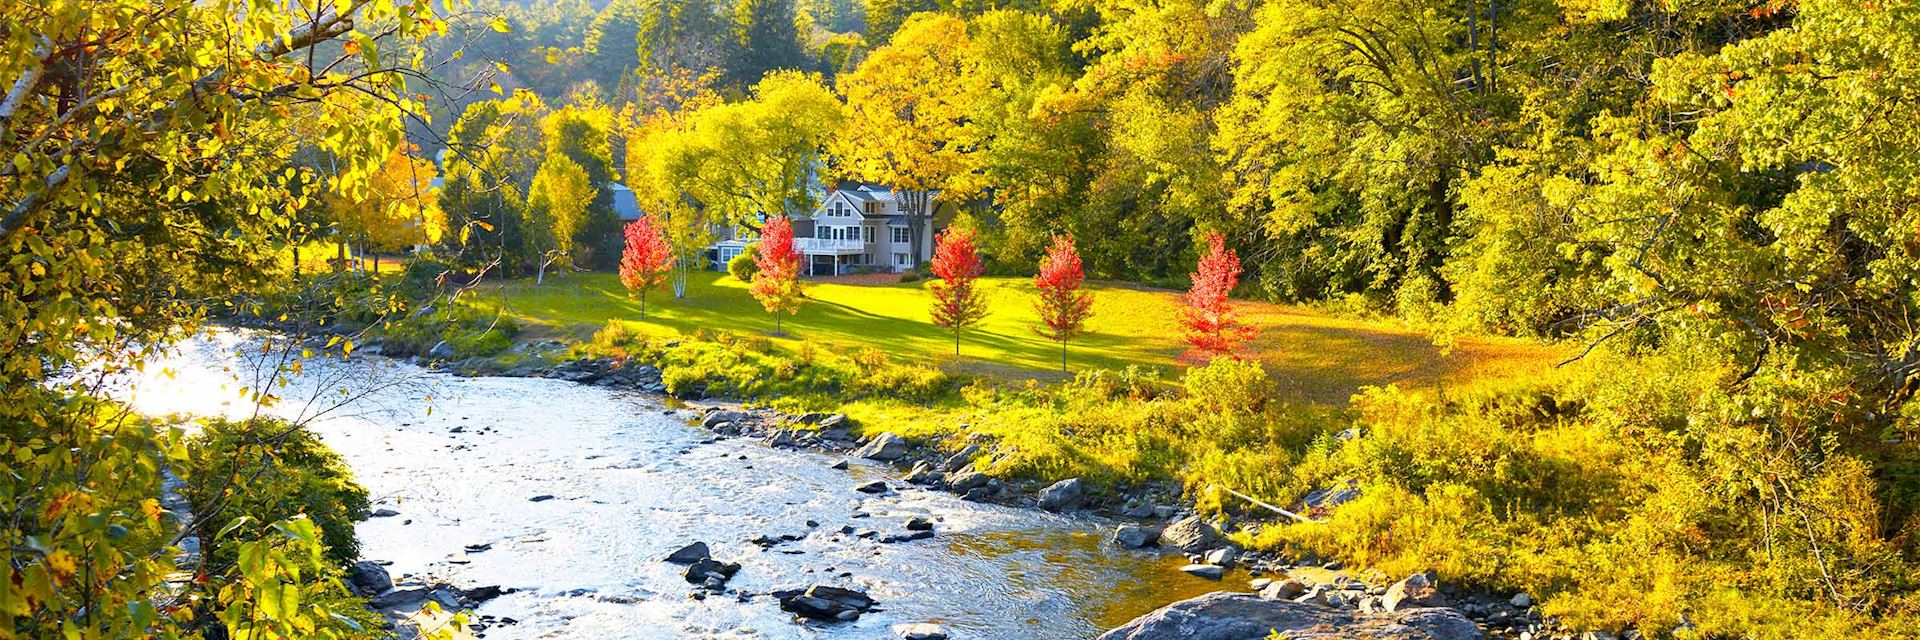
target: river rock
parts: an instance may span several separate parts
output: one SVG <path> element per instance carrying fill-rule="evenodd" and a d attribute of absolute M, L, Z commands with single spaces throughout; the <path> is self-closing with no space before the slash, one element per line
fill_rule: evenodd
<path fill-rule="evenodd" d="M 884 432 L 876 436 L 865 445 L 854 452 L 856 456 L 879 461 L 891 461 L 899 459 L 905 455 L 907 448 L 907 443 L 904 438 L 889 432 Z"/>
<path fill-rule="evenodd" d="M 1482 640 L 1484 635 L 1473 623 L 1451 609 L 1426 608 L 1374 615 L 1262 598 L 1249 594 L 1217 592 L 1174 603 L 1100 635 L 1099 640 L 1232 640 L 1265 638 L 1275 632 L 1291 640 Z"/>
<path fill-rule="evenodd" d="M 1433 579 L 1425 573 L 1412 575 L 1389 587 L 1383 597 L 1382 604 L 1385 610 L 1390 612 L 1411 607 L 1432 607 L 1444 605 L 1444 601 Z"/>
<path fill-rule="evenodd" d="M 904 479 L 907 483 L 918 485 L 932 485 L 938 483 L 942 476 L 941 472 L 933 468 L 931 464 L 921 460 Z"/>
<path fill-rule="evenodd" d="M 982 473 L 970 470 L 954 473 L 948 480 L 948 488 L 957 493 L 964 493 L 970 490 L 981 487 L 987 484 L 991 478 Z"/>
<path fill-rule="evenodd" d="M 414 585 L 390 588 L 368 599 L 368 605 L 377 609 L 382 609 L 403 606 L 423 601 L 427 598 L 429 591 L 426 586 Z"/>
<path fill-rule="evenodd" d="M 1291 600 L 1304 594 L 1307 589 L 1306 584 L 1298 580 L 1289 578 L 1271 582 L 1258 591 L 1261 597 L 1273 600 Z"/>
<path fill-rule="evenodd" d="M 1113 543 L 1126 548 L 1141 548 L 1153 545 L 1160 536 L 1160 531 L 1152 527 L 1136 525 L 1119 525 L 1112 536 Z"/>
<path fill-rule="evenodd" d="M 964 448 L 945 459 L 941 465 L 941 469 L 949 473 L 955 472 L 970 464 L 975 456 L 979 454 L 981 450 L 980 446 L 976 444 L 969 444 Z"/>
<path fill-rule="evenodd" d="M 457 355 L 454 349 L 447 341 L 438 341 L 426 354 L 428 358 L 433 359 L 440 360 L 451 359 Z"/>
<path fill-rule="evenodd" d="M 846 460 L 843 459 L 835 462 L 830 468 L 836 470 L 846 470 L 850 468 L 850 463 Z"/>
<path fill-rule="evenodd" d="M 361 561 L 355 563 L 348 568 L 347 575 L 349 583 L 355 592 L 363 596 L 371 596 L 385 591 L 393 586 L 392 580 L 385 568 L 372 561 Z"/>
<path fill-rule="evenodd" d="M 710 413 L 703 419 L 702 424 L 703 428 L 713 429 L 724 423 L 738 423 L 746 419 L 748 414 L 736 411 L 715 411 Z"/>
<path fill-rule="evenodd" d="M 888 485 L 882 481 L 873 481 L 856 486 L 855 490 L 862 493 L 873 494 L 879 494 L 886 493 L 889 489 Z"/>
<path fill-rule="evenodd" d="M 1231 567 L 1236 561 L 1238 557 L 1238 549 L 1231 547 L 1226 547 L 1207 552 L 1204 557 L 1206 563 L 1218 565 L 1225 567 Z"/>
<path fill-rule="evenodd" d="M 1529 594 L 1525 593 L 1517 593 L 1509 600 L 1509 604 L 1514 607 L 1520 609 L 1525 609 L 1533 606 L 1533 600 Z"/>
<path fill-rule="evenodd" d="M 1040 491 L 1038 498 L 1038 506 L 1043 509 L 1051 511 L 1058 511 L 1076 506 L 1084 499 L 1083 481 L 1079 478 L 1071 478 L 1054 483 Z"/>
<path fill-rule="evenodd" d="M 688 565 L 709 557 L 710 553 L 709 547 L 703 542 L 694 542 L 670 554 L 665 561 L 670 563 Z"/>
<path fill-rule="evenodd" d="M 892 627 L 893 633 L 903 640 L 945 640 L 949 637 L 946 631 L 938 625 L 927 623 L 913 623 L 909 624 L 899 624 Z"/>
<path fill-rule="evenodd" d="M 931 531 L 933 528 L 933 523 L 924 517 L 918 516 L 913 516 L 908 519 L 904 525 L 907 530 L 914 531 Z"/>
<path fill-rule="evenodd" d="M 1171 523 L 1160 533 L 1159 542 L 1163 545 L 1173 547 L 1188 553 L 1199 553 L 1214 546 L 1220 539 L 1219 532 L 1209 523 L 1196 516 L 1189 516 Z"/>
<path fill-rule="evenodd" d="M 706 584 L 710 586 L 718 586 L 712 583 L 716 582 L 723 584 L 742 568 L 739 564 L 719 561 L 708 558 L 703 558 L 688 566 L 684 576 L 687 582 L 695 584 Z"/>
<path fill-rule="evenodd" d="M 900 533 L 890 534 L 880 539 L 882 543 L 894 543 L 907 542 L 931 538 L 936 534 L 928 528 L 921 530 L 912 530 L 905 533 Z"/>
<path fill-rule="evenodd" d="M 1189 564 L 1181 567 L 1181 571 L 1194 576 L 1212 580 L 1220 580 L 1224 575 L 1224 568 L 1218 565 L 1208 564 Z"/>
<path fill-rule="evenodd" d="M 800 616 L 819 620 L 838 621 L 856 619 L 876 603 L 863 592 L 851 589 L 816 584 L 802 589 L 782 589 L 771 592 L 780 603 L 781 609 Z"/>

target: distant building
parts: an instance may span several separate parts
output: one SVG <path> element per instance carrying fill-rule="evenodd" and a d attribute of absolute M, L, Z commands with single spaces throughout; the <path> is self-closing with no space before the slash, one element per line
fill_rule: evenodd
<path fill-rule="evenodd" d="M 940 201 L 937 193 L 930 200 L 927 211 L 906 211 L 890 188 L 872 183 L 845 182 L 825 191 L 817 208 L 809 215 L 795 215 L 791 217 L 795 235 L 795 248 L 803 257 L 803 275 L 836 275 L 865 270 L 893 272 L 903 272 L 931 259 L 934 233 L 952 219 L 952 207 Z M 737 227 L 716 230 L 720 239 L 708 248 L 712 267 L 721 270 L 749 244 L 758 239 L 755 232 Z M 924 216 L 918 254 L 913 249 L 909 216 Z"/>

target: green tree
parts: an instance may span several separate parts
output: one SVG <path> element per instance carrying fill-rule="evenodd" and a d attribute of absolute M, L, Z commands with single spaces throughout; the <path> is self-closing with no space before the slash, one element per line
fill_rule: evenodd
<path fill-rule="evenodd" d="M 767 73 L 777 70 L 799 70 L 813 67 L 802 46 L 795 0 L 739 0 L 734 6 L 734 52 L 728 65 L 731 82 L 739 86 L 748 86 L 759 82 Z"/>
<path fill-rule="evenodd" d="M 539 258 L 536 274 L 536 286 L 543 283 L 545 270 L 555 262 L 570 264 L 577 246 L 576 239 L 587 223 L 595 193 L 586 170 L 563 153 L 548 157 L 532 181 L 528 192 L 526 233 L 528 245 Z"/>

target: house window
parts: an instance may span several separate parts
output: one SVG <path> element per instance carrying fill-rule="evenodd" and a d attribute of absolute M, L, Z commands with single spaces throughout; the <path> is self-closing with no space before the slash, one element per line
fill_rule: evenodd
<path fill-rule="evenodd" d="M 863 230 L 864 242 L 870 244 L 875 243 L 875 236 L 876 232 L 874 227 L 868 226 L 862 228 Z"/>
<path fill-rule="evenodd" d="M 817 239 L 825 239 L 829 237 L 831 227 L 823 226 L 816 226 L 814 230 L 815 231 L 814 236 Z"/>
<path fill-rule="evenodd" d="M 864 204 L 865 208 L 865 213 L 869 214 L 873 214 L 877 213 L 878 209 L 878 203 L 872 202 L 868 202 Z"/>
<path fill-rule="evenodd" d="M 890 227 L 892 239 L 892 243 L 911 243 L 911 237 L 910 230 L 904 227 Z"/>
<path fill-rule="evenodd" d="M 899 267 L 906 267 L 911 266 L 911 262 L 908 253 L 893 253 L 894 266 Z"/>

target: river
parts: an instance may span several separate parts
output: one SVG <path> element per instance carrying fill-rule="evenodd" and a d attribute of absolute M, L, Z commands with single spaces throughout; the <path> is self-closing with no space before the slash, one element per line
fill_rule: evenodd
<path fill-rule="evenodd" d="M 890 468 L 857 460 L 848 470 L 833 469 L 838 456 L 767 448 L 749 440 L 716 440 L 658 397 L 537 378 L 459 377 L 373 356 L 308 359 L 286 387 L 250 384 L 261 337 L 222 331 L 189 341 L 116 392 L 146 413 L 245 414 L 255 409 L 239 395 L 243 387 L 272 388 L 284 399 L 269 411 L 289 416 L 326 409 L 310 426 L 346 460 L 379 507 L 399 512 L 359 524 L 363 557 L 385 561 L 396 580 L 432 580 L 468 588 L 495 584 L 518 591 L 484 603 L 476 613 L 518 621 L 486 629 L 488 640 L 531 638 L 891 638 L 894 623 L 936 622 L 957 638 L 1084 639 L 1177 599 L 1245 584 L 1243 574 L 1215 583 L 1180 573 L 1180 556 L 1123 550 L 1104 543 L 1113 522 L 963 501 L 949 494 L 904 486 Z M 716 558 L 744 566 L 727 588 L 750 595 L 789 585 L 818 582 L 866 589 L 880 607 L 852 624 L 798 624 L 769 596 L 716 595 L 701 599 L 664 555 L 691 541 L 705 541 Z M 841 533 L 842 527 L 896 534 L 916 514 L 936 521 L 936 538 L 887 544 Z M 852 488 L 872 479 L 888 480 L 897 492 L 873 497 Z M 750 539 L 785 534 L 804 537 L 763 548 Z"/>

